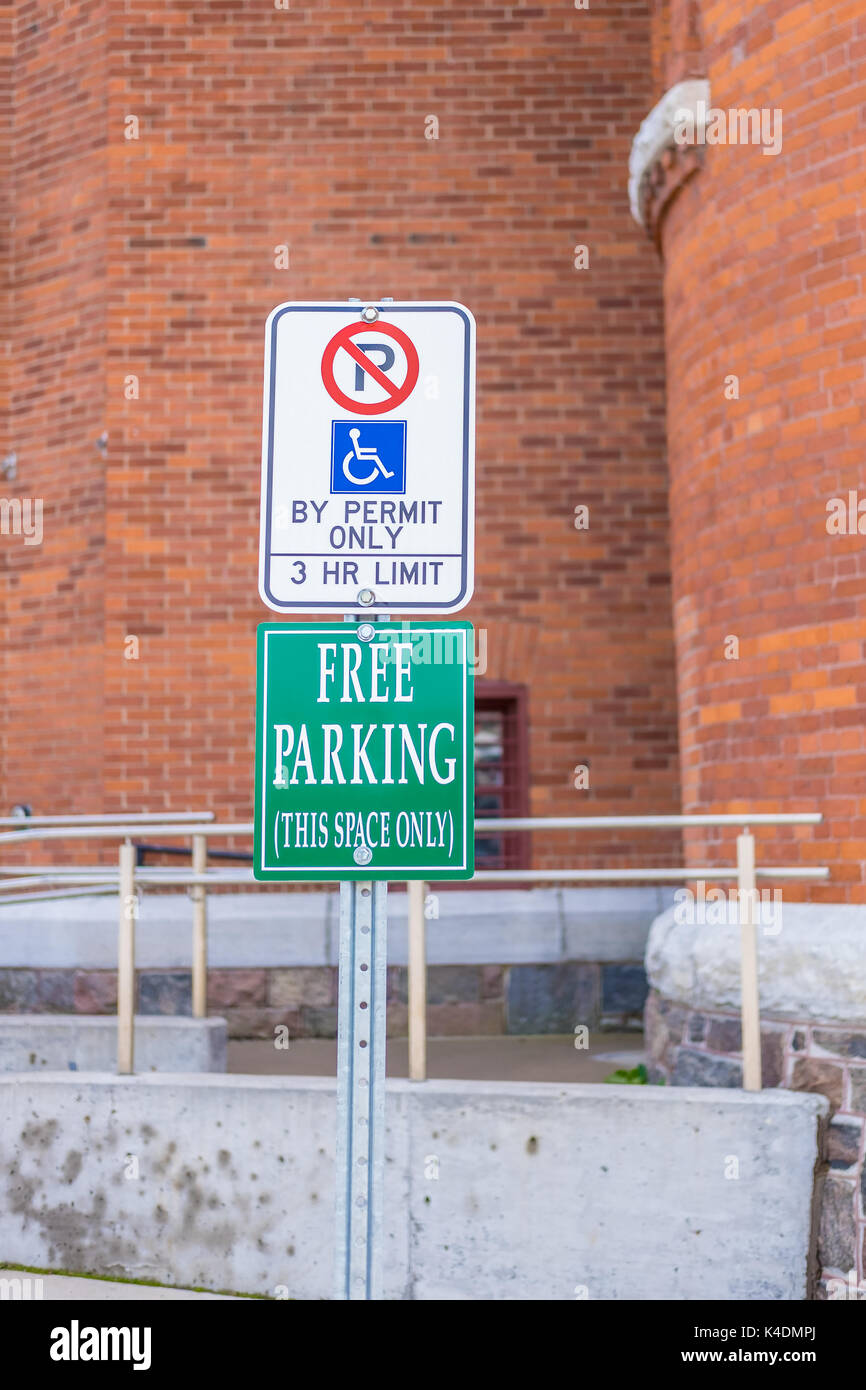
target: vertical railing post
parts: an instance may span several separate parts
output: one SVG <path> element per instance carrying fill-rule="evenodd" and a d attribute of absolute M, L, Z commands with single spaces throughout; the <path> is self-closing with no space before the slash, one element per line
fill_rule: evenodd
<path fill-rule="evenodd" d="M 407 883 L 408 897 L 408 1028 L 409 1080 L 422 1081 L 426 1078 L 426 941 L 424 907 L 427 886 L 420 879 Z"/>
<path fill-rule="evenodd" d="M 119 1075 L 131 1075 L 134 1070 L 135 953 L 135 923 L 137 912 L 135 885 L 135 847 L 128 839 L 119 848 L 119 921 L 117 987 L 117 1070 Z"/>
<path fill-rule="evenodd" d="M 207 911 L 206 888 L 205 884 L 193 884 L 191 894 L 193 905 L 192 975 L 192 1013 L 194 1018 L 205 1018 L 207 1013 Z M 205 834 L 196 834 L 192 837 L 192 870 L 195 875 L 204 875 L 207 865 L 207 839 Z"/>
<path fill-rule="evenodd" d="M 746 1091 L 760 1091 L 762 1087 L 756 910 L 755 841 L 747 827 L 743 832 L 737 838 L 738 899 L 741 930 L 741 1002 L 743 1086 Z"/>

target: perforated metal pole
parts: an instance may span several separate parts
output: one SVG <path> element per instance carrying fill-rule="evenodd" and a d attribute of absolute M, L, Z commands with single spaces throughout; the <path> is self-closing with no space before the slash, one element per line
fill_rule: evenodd
<path fill-rule="evenodd" d="M 349 881 L 340 883 L 339 973 L 337 1087 L 335 1299 L 340 1300 L 374 1300 L 382 1298 L 383 1278 L 384 1174 L 387 954 L 387 882 Z M 371 640 L 376 623 L 387 623 L 387 615 L 369 619 L 362 614 L 345 614 L 344 621 L 358 624 L 359 640 Z M 358 600 L 366 601 L 363 590 Z"/>
<path fill-rule="evenodd" d="M 384 1174 L 384 1112 L 386 1020 L 387 883 L 361 881 L 340 883 L 340 897 L 336 1182 L 336 1262 L 335 1297 L 339 1300 L 372 1300 L 382 1298 Z"/>
<path fill-rule="evenodd" d="M 426 886 L 421 880 L 407 882 L 408 908 L 408 1036 L 409 1080 L 424 1081 L 426 1076 L 426 941 L 424 909 Z"/>

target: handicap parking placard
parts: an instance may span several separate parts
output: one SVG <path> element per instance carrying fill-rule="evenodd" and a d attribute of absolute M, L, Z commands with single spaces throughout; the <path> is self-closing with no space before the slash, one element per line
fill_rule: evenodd
<path fill-rule="evenodd" d="M 394 303 L 288 303 L 273 309 L 266 326 L 259 590 L 264 603 L 277 612 L 456 612 L 468 603 L 474 587 L 474 439 L 475 323 L 466 307 L 452 302 Z"/>

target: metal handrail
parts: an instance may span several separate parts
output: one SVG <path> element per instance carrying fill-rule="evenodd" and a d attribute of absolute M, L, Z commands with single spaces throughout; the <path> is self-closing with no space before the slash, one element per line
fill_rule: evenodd
<path fill-rule="evenodd" d="M 711 878 L 717 880 L 736 879 L 736 869 L 722 866 L 678 866 L 666 867 L 592 869 L 573 869 L 477 870 L 472 880 L 493 881 L 650 881 L 693 880 Z M 23 887 L 32 881 L 78 883 L 117 883 L 118 871 L 113 865 L 92 867 L 59 866 L 55 869 L 31 866 L 19 866 L 13 870 L 0 865 L 0 888 Z M 212 869 L 198 875 L 191 870 L 166 867 L 136 868 L 136 881 L 141 883 L 164 884 L 182 887 L 227 884 L 258 885 L 261 881 L 254 878 L 251 869 Z M 766 878 L 800 880 L 828 877 L 829 867 L 756 866 L 757 875 Z M 1 876 L 12 871 L 18 876 L 8 880 Z M 339 882 L 338 877 L 315 882 Z"/>
<path fill-rule="evenodd" d="M 134 844 L 136 855 L 136 866 L 142 868 L 146 867 L 146 855 L 157 854 L 189 858 L 192 853 L 191 847 L 180 845 L 166 845 L 136 840 Z M 208 855 L 213 859 L 233 860 L 247 862 L 253 862 L 254 856 L 251 851 L 217 849 L 211 848 Z"/>
<path fill-rule="evenodd" d="M 23 828 L 89 825 L 122 825 L 134 823 L 138 826 L 154 824 L 170 819 L 174 822 L 213 822 L 215 812 L 186 812 L 174 813 L 169 817 L 165 811 L 145 813 L 112 813 L 92 815 L 83 814 L 50 816 L 16 816 L 0 817 L 0 826 L 19 826 Z"/>
<path fill-rule="evenodd" d="M 476 818 L 475 830 L 505 829 L 513 831 L 543 829 L 671 828 L 698 826 L 726 826 L 800 824 L 819 824 L 822 820 L 822 813 L 742 813 L 667 815 L 576 817 L 540 817 Z"/>
<path fill-rule="evenodd" d="M 476 818 L 475 832 L 574 829 L 595 830 L 618 829 L 671 829 L 701 826 L 812 825 L 821 823 L 823 814 L 816 812 L 788 813 L 742 813 L 651 816 Z M 115 838 L 133 836 L 141 827 L 131 817 L 110 825 L 83 825 L 76 821 L 68 826 L 31 827 L 32 819 L 20 822 L 23 827 L 20 831 L 0 833 L 0 844 L 35 839 Z M 180 815 L 171 821 L 147 823 L 149 833 L 170 838 L 182 837 L 198 833 L 208 836 L 251 835 L 254 830 L 253 822 L 209 823 L 203 820 L 180 823 L 184 818 Z"/>
<path fill-rule="evenodd" d="M 30 840 L 71 839 L 128 839 L 140 831 L 141 825 L 125 820 L 116 825 L 108 826 L 97 824 L 90 826 L 76 823 L 67 827 L 50 827 L 0 833 L 0 844 L 20 843 Z M 197 834 L 216 835 L 251 834 L 253 830 L 252 823 L 218 825 L 197 820 L 189 823 L 148 823 L 148 832 L 171 838 Z"/>
<path fill-rule="evenodd" d="M 134 1068 L 134 936 L 138 884 L 190 888 L 193 901 L 193 945 L 192 988 L 194 1017 L 206 1017 L 207 937 L 206 888 L 233 884 L 257 886 L 250 869 L 207 869 L 207 838 L 252 834 L 252 822 L 219 824 L 197 813 L 180 813 L 169 823 L 159 823 L 158 817 L 146 821 L 150 832 L 163 838 L 191 838 L 191 869 L 137 867 L 136 850 L 130 839 L 153 813 L 143 815 L 95 818 L 89 825 L 74 817 L 67 824 L 33 825 L 32 819 L 14 822 L 27 827 L 0 834 L 0 845 L 40 839 L 122 839 L 117 867 L 0 865 L 0 903 L 120 889 L 120 921 L 118 947 L 118 1072 L 128 1075 Z M 828 866 L 756 866 L 752 825 L 818 825 L 824 817 L 818 812 L 776 813 L 737 813 L 651 816 L 478 818 L 475 831 L 671 829 L 695 826 L 738 826 L 736 868 L 685 866 L 601 869 L 478 870 L 473 877 L 477 882 L 662 882 L 737 879 L 738 901 L 746 905 L 742 925 L 742 1019 L 744 1088 L 761 1089 L 760 1027 L 755 919 L 756 878 L 827 879 Z M 410 1077 L 417 1080 L 426 1077 L 426 1021 L 424 885 L 414 882 L 409 887 L 409 1029 Z M 63 883 L 63 889 L 4 897 L 3 892 L 48 883 Z"/>

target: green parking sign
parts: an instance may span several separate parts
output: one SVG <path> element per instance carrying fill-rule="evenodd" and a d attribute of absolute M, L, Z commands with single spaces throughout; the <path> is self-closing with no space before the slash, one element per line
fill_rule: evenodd
<path fill-rule="evenodd" d="M 254 876 L 260 880 L 319 879 L 469 879 L 474 873 L 473 678 L 474 635 L 470 623 L 456 621 L 422 622 L 361 622 L 345 623 L 264 623 L 258 627 Z"/>

